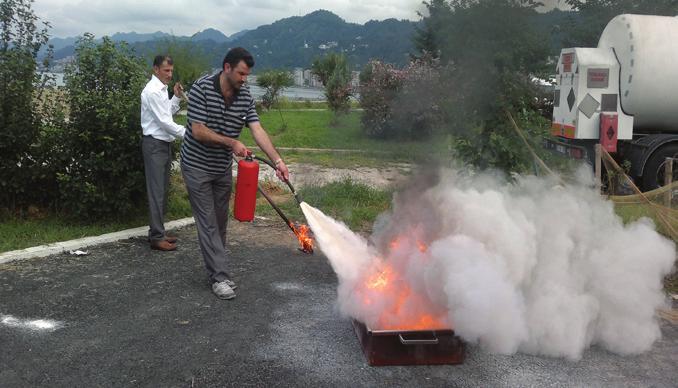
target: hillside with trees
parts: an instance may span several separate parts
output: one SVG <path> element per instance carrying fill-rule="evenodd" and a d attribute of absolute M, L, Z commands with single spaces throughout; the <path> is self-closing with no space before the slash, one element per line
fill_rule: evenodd
<path fill-rule="evenodd" d="M 121 41 L 120 37 L 133 37 L 132 41 L 126 41 L 139 53 L 146 58 L 165 45 L 165 41 L 169 39 L 179 42 L 190 42 L 196 51 L 204 52 L 213 67 L 219 67 L 225 53 L 230 47 L 244 46 L 255 55 L 258 70 L 273 68 L 309 67 L 315 57 L 331 52 L 342 52 L 357 71 L 372 58 L 402 66 L 408 62 L 408 55 L 413 49 L 412 38 L 417 22 L 404 20 L 388 19 L 381 21 L 370 21 L 364 24 L 349 23 L 329 11 L 319 10 L 306 15 L 285 18 L 268 25 L 261 26 L 253 30 L 239 32 L 228 37 L 219 31 L 209 28 L 195 34 L 191 37 L 173 37 L 164 33 L 145 34 L 115 34 L 111 37 L 114 42 Z M 73 55 L 74 49 L 70 39 L 54 38 L 55 50 L 54 59 L 60 59 Z"/>

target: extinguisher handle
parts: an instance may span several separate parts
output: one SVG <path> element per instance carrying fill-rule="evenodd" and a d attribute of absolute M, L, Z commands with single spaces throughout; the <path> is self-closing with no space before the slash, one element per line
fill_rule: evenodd
<path fill-rule="evenodd" d="M 302 202 L 298 194 L 294 188 L 289 180 L 290 179 L 283 179 L 283 181 L 287 184 L 298 203 Z M 277 170 L 277 166 L 271 161 L 265 158 L 256 156 L 251 156 L 255 159 L 265 163 L 266 164 L 274 170 Z"/>

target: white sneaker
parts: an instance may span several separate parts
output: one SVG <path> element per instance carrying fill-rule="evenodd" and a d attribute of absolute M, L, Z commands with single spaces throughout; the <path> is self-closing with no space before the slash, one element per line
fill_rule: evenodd
<path fill-rule="evenodd" d="M 236 283 L 233 281 L 229 279 L 227 279 L 223 281 L 231 287 L 231 289 L 235 290 L 237 287 Z"/>
<path fill-rule="evenodd" d="M 216 282 L 212 284 L 212 290 L 215 295 L 221 299 L 226 299 L 226 300 L 230 299 L 235 298 L 236 294 L 226 280 L 221 282 Z"/>
<path fill-rule="evenodd" d="M 237 289 L 237 284 L 233 281 L 229 279 L 227 279 L 222 282 L 224 282 L 230 286 L 233 290 Z M 214 284 L 212 280 L 208 278 L 207 281 L 210 286 L 213 284 Z"/>

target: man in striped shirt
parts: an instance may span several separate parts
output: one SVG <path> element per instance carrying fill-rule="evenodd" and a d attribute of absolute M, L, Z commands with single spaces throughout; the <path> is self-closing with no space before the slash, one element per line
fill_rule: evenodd
<path fill-rule="evenodd" d="M 248 126 L 256 143 L 270 159 L 275 161 L 277 177 L 284 180 L 289 179 L 289 172 L 259 121 L 253 97 L 245 83 L 254 63 L 252 55 L 246 49 L 238 47 L 230 50 L 224 58 L 221 71 L 217 74 L 203 77 L 194 83 L 190 91 L 188 109 L 188 123 L 181 150 L 181 167 L 197 228 L 200 248 L 211 281 L 214 294 L 221 299 L 231 299 L 235 297 L 235 285 L 227 270 L 226 231 L 232 182 L 231 168 L 233 155 L 245 157 L 249 150 L 238 138 L 244 125 Z"/>

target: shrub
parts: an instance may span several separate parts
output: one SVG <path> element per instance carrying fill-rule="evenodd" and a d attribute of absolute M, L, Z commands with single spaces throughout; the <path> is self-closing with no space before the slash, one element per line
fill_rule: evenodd
<path fill-rule="evenodd" d="M 38 91 L 37 85 L 41 77 L 36 73 L 38 51 L 48 41 L 47 24 L 40 28 L 38 19 L 31 9 L 31 0 L 3 0 L 0 4 L 0 200 L 1 206 L 14 210 L 28 205 L 39 199 L 44 185 L 39 183 L 44 175 L 41 169 L 40 158 L 35 158 L 36 145 L 40 130 L 41 121 L 37 111 L 35 95 Z"/>
<path fill-rule="evenodd" d="M 402 71 L 396 69 L 391 65 L 383 63 L 379 61 L 373 60 L 366 65 L 360 75 L 360 104 L 364 111 L 361 118 L 363 129 L 367 136 L 381 138 L 386 137 L 390 130 L 392 122 L 392 104 L 403 85 L 404 75 Z"/>
<path fill-rule="evenodd" d="M 257 76 L 257 85 L 265 90 L 265 93 L 262 97 L 262 106 L 268 110 L 272 108 L 277 103 L 281 93 L 284 89 L 293 85 L 293 77 L 291 73 L 283 70 L 267 70 Z"/>
<path fill-rule="evenodd" d="M 438 106 L 438 100 L 441 94 L 439 69 L 436 61 L 430 60 L 415 59 L 404 70 L 397 69 L 390 65 L 375 61 L 369 62 L 361 74 L 360 81 L 360 104 L 364 111 L 361 119 L 364 131 L 368 136 L 378 138 L 387 138 L 404 137 L 422 139 L 433 133 L 440 119 L 440 112 Z"/>
<path fill-rule="evenodd" d="M 200 47 L 189 42 L 180 41 L 175 36 L 160 40 L 155 49 L 156 51 L 147 58 L 147 64 L 150 66 L 155 55 L 166 54 L 172 57 L 174 65 L 173 76 L 173 80 L 167 88 L 171 91 L 173 90 L 174 82 L 181 82 L 185 90 L 189 90 L 196 80 L 210 71 L 210 60 L 205 50 Z"/>
<path fill-rule="evenodd" d="M 128 214 L 145 199 L 145 184 L 140 143 L 141 136 L 140 121 L 140 93 L 147 80 L 144 62 L 132 53 L 124 43 L 116 44 L 106 36 L 100 44 L 95 43 L 93 35 L 85 34 L 76 44 L 75 60 L 66 70 L 65 79 L 70 109 L 69 121 L 63 132 L 63 157 L 64 169 L 58 176 L 62 206 L 76 217 L 97 217 Z"/>
<path fill-rule="evenodd" d="M 312 71 L 321 81 L 325 88 L 325 94 L 329 107 L 336 115 L 349 112 L 350 106 L 350 98 L 353 93 L 351 85 L 351 75 L 349 65 L 345 55 L 335 53 L 331 53 L 323 57 L 314 59 L 312 66 Z"/>
<path fill-rule="evenodd" d="M 420 33 L 420 42 L 429 42 L 418 47 L 428 51 L 433 50 L 442 65 L 438 84 L 445 86 L 436 102 L 442 116 L 440 129 L 453 137 L 456 154 L 464 162 L 483 168 L 496 168 L 512 172 L 520 172 L 529 169 L 532 164 L 532 156 L 515 132 L 505 113 L 510 112 L 526 132 L 526 137 L 538 148 L 543 121 L 539 116 L 539 108 L 535 102 L 535 87 L 531 82 L 532 76 L 542 77 L 550 71 L 547 60 L 549 52 L 548 39 L 544 39 L 535 21 L 539 16 L 536 10 L 538 3 L 532 0 L 510 0 L 476 1 L 457 0 L 445 1 L 434 0 L 424 3 L 428 11 L 423 24 L 435 26 Z"/>

